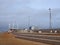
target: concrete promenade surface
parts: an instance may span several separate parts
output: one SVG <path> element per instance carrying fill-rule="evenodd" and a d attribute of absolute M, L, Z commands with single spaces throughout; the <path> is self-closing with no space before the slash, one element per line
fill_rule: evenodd
<path fill-rule="evenodd" d="M 48 44 L 37 42 L 27 40 L 15 38 L 15 36 L 13 34 L 5 32 L 6 33 L 0 33 L 0 45 L 51 45 L 49 44 Z"/>

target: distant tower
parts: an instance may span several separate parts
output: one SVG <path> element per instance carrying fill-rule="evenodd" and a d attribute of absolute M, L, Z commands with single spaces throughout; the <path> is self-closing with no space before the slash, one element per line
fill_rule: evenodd
<path fill-rule="evenodd" d="M 52 29 L 52 25 L 51 16 L 51 8 L 49 8 L 49 15 L 50 19 L 49 24 L 50 24 L 49 28 Z"/>

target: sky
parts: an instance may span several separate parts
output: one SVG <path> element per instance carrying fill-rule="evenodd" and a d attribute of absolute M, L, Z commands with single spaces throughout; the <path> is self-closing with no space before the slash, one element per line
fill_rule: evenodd
<path fill-rule="evenodd" d="M 52 28 L 60 28 L 60 7 L 59 3 L 60 5 L 60 0 L 0 0 L 0 28 L 1 30 L 4 26 L 4 30 L 6 28 L 7 29 L 9 25 L 10 23 L 12 28 L 13 23 L 14 24 L 16 28 L 17 26 L 15 25 L 18 25 L 18 28 L 26 28 L 30 26 L 36 26 L 40 28 L 49 28 L 49 10 L 47 9 L 51 8 L 52 22 Z"/>

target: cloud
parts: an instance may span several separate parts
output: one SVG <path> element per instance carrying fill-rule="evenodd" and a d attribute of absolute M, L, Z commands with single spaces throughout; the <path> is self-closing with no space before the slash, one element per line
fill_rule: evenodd
<path fill-rule="evenodd" d="M 36 25 L 45 25 L 46 26 L 47 25 L 48 27 L 49 23 L 49 13 L 48 9 L 43 8 L 45 9 L 40 9 L 40 5 L 42 8 L 41 4 L 44 5 L 42 3 L 40 4 L 39 2 L 43 2 L 45 1 L 37 0 L 0 0 L 0 22 L 3 23 L 1 22 L 5 23 L 9 24 L 7 23 L 12 23 L 14 19 L 17 23 L 18 23 L 23 25 L 28 23 L 29 17 L 30 15 L 31 21 L 30 19 L 32 26 L 33 24 Z M 60 22 L 59 20 L 60 18 L 60 9 L 52 9 L 52 18 L 53 24 L 56 20 L 58 22 L 56 23 Z M 35 4 L 36 4 L 36 5 L 35 6 Z M 46 7 L 46 6 L 45 5 L 45 7 Z M 35 8 L 32 8 L 33 7 Z M 58 25 L 59 24 L 57 24 L 57 25 Z"/>

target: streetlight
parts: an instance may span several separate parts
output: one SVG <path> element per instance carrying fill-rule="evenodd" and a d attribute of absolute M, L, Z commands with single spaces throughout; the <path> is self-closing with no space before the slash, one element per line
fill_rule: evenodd
<path fill-rule="evenodd" d="M 9 23 L 9 31 L 11 27 L 10 28 L 11 25 Z"/>
<path fill-rule="evenodd" d="M 49 8 L 49 14 L 50 20 L 49 24 L 50 24 L 49 28 L 52 29 L 52 24 L 51 26 L 52 21 L 51 20 L 51 8 Z"/>
<path fill-rule="evenodd" d="M 14 22 L 12 28 L 12 29 L 16 28 L 14 26 Z"/>
<path fill-rule="evenodd" d="M 28 16 L 28 26 L 30 29 L 30 16 Z"/>
<path fill-rule="evenodd" d="M 18 28 L 18 23 L 17 25 L 17 30 Z"/>

